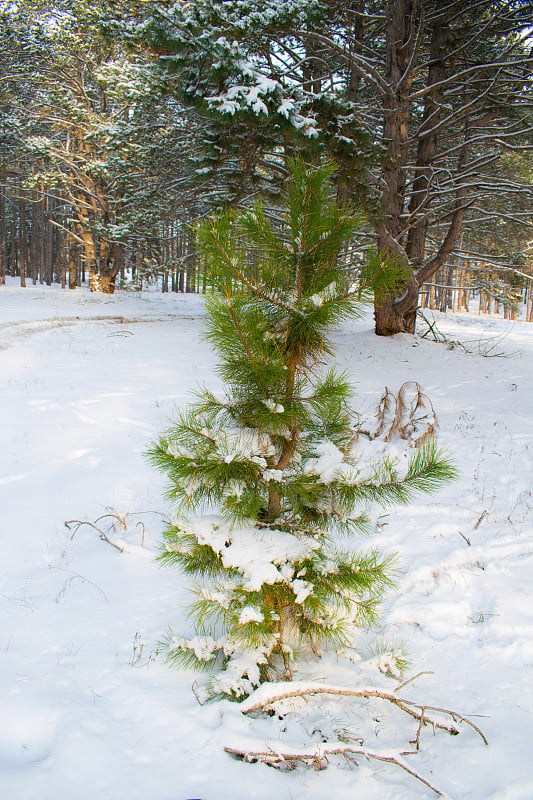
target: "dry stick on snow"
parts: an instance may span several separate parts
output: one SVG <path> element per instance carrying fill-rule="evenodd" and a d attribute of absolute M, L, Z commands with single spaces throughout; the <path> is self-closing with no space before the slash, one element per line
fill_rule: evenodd
<path fill-rule="evenodd" d="M 123 529 L 127 529 L 127 523 L 126 525 L 125 517 L 120 515 L 116 513 L 107 513 L 100 516 L 94 520 L 94 524 L 98 523 L 101 520 L 110 517 L 116 519 L 120 524 Z"/>
<path fill-rule="evenodd" d="M 99 538 L 109 544 L 114 548 L 123 553 L 124 549 L 110 540 L 106 534 L 98 526 L 91 522 L 78 520 L 71 520 L 69 521 L 65 521 L 65 525 L 72 533 L 71 538 L 72 540 L 79 529 L 82 525 L 87 525 L 96 530 L 99 534 Z"/>
<path fill-rule="evenodd" d="M 477 530 L 480 525 L 488 514 L 487 510 L 483 510 L 476 523 L 474 526 L 474 530 Z"/>
<path fill-rule="evenodd" d="M 140 522 L 137 522 L 136 527 L 142 527 L 142 537 L 141 546 L 144 547 L 145 531 L 146 530 L 145 527 L 144 523 L 142 521 L 138 521 Z"/>
<path fill-rule="evenodd" d="M 327 762 L 327 755 L 342 755 L 348 760 L 354 763 L 350 755 L 360 755 L 367 758 L 396 765 L 429 788 L 439 797 L 444 797 L 444 794 L 420 775 L 405 764 L 401 759 L 401 755 L 409 755 L 414 753 L 405 753 L 400 755 L 375 753 L 365 748 L 358 748 L 341 743 L 335 744 L 319 744 L 312 751 L 305 753 L 284 752 L 277 742 L 274 748 L 263 751 L 247 751 L 226 746 L 225 751 L 232 755 L 242 758 L 246 761 L 260 760 L 264 763 L 274 767 L 281 767 L 285 765 L 293 765 L 299 762 L 312 766 L 318 769 L 324 768 L 323 761 Z"/>
<path fill-rule="evenodd" d="M 414 682 L 416 680 L 420 677 L 424 675 L 432 675 L 435 673 L 432 671 L 422 671 L 407 680 L 403 682 L 394 689 L 394 693 L 400 690 L 410 683 Z"/>
<path fill-rule="evenodd" d="M 307 684 L 298 686 L 289 682 L 285 688 L 278 684 L 279 690 L 273 690 L 271 694 L 261 697 L 261 690 L 257 691 L 241 704 L 242 713 L 246 714 L 263 709 L 275 702 L 291 697 L 303 697 L 318 694 L 332 694 L 337 695 L 370 698 L 374 697 L 388 701 L 418 721 L 438 729 L 444 730 L 453 735 L 458 735 L 459 731 L 456 726 L 450 723 L 440 722 L 426 715 L 428 711 L 439 713 L 452 718 L 454 722 L 462 721 L 478 733 L 486 745 L 489 745 L 486 737 L 478 727 L 464 716 L 455 711 L 439 707 L 416 703 L 377 688 L 353 689 L 323 685 L 312 686 Z M 259 698 L 254 703 L 254 695 Z"/>
<path fill-rule="evenodd" d="M 200 690 L 200 686 L 198 682 L 194 681 L 191 687 L 193 693 L 199 705 L 202 706 L 205 704 L 205 700 L 203 701 L 201 700 L 199 690 Z"/>

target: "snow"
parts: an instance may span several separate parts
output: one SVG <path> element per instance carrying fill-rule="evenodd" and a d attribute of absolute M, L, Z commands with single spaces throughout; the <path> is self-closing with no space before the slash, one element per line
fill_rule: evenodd
<path fill-rule="evenodd" d="M 313 584 L 299 578 L 295 578 L 290 584 L 296 595 L 294 602 L 298 604 L 302 604 L 308 596 L 312 593 L 313 589 Z"/>
<path fill-rule="evenodd" d="M 344 472 L 343 468 L 347 466 L 345 462 L 343 453 L 330 440 L 326 439 L 317 443 L 315 448 L 318 454 L 317 458 L 308 459 L 305 466 L 305 472 L 319 476 L 320 480 L 325 483 L 332 483 L 340 474 Z"/>
<path fill-rule="evenodd" d="M 21 800 L 142 800 L 223 800 L 348 798 L 418 800 L 435 795 L 400 769 L 359 757 L 357 770 L 331 756 L 328 770 L 282 772 L 232 759 L 223 749 L 238 741 L 288 752 L 363 737 L 368 751 L 386 753 L 408 749 L 417 724 L 382 703 L 335 697 L 295 702 L 289 715 L 252 719 L 228 702 L 199 704 L 190 686 L 200 678 L 196 673 L 170 670 L 157 658 L 157 644 L 169 627 L 183 636 L 195 636 L 187 612 L 191 585 L 177 570 L 160 568 L 153 560 L 169 510 L 162 496 L 164 479 L 147 465 L 143 451 L 200 383 L 219 392 L 214 356 L 201 335 L 204 327 L 201 297 L 120 292 L 111 298 L 39 286 L 20 289 L 13 280 L 0 289 L 0 463 L 2 554 L 0 561 L 0 795 Z M 371 543 L 397 555 L 402 572 L 384 608 L 379 631 L 362 635 L 362 657 L 312 659 L 295 677 L 305 682 L 354 687 L 376 684 L 393 691 L 399 682 L 380 673 L 390 655 L 377 658 L 374 645 L 384 638 L 391 646 L 406 649 L 412 664 L 401 680 L 425 673 L 400 690 L 400 696 L 468 714 L 487 736 L 489 747 L 462 724 L 460 737 L 424 730 L 419 754 L 406 763 L 454 800 L 529 800 L 533 795 L 533 603 L 533 418 L 533 325 L 494 317 L 434 314 L 439 328 L 451 339 L 469 344 L 470 353 L 418 337 L 375 338 L 370 314 L 335 333 L 338 367 L 353 379 L 363 419 L 372 414 L 386 385 L 395 394 L 405 381 L 417 381 L 432 401 L 439 420 L 439 440 L 462 470 L 460 479 L 432 497 L 422 497 L 408 507 L 382 512 Z M 116 550 L 89 525 L 64 527 L 67 520 L 91 521 L 124 551 Z M 334 467 L 336 454 L 323 452 L 321 467 Z M 303 575 L 292 580 L 301 598 L 307 589 Z M 246 555 L 255 564 L 262 549 L 258 546 Z"/>
<path fill-rule="evenodd" d="M 280 84 L 276 81 L 261 75 L 255 71 L 253 67 L 245 62 L 241 62 L 240 66 L 243 76 L 247 76 L 255 81 L 255 85 L 238 85 L 230 86 L 223 94 L 210 97 L 207 103 L 221 113 L 234 114 L 242 108 L 251 108 L 254 113 L 268 115 L 268 108 L 261 98 L 276 94 L 280 89 Z"/>
<path fill-rule="evenodd" d="M 225 567 L 238 569 L 243 576 L 242 589 L 252 592 L 259 590 L 263 584 L 273 584 L 284 579 L 284 567 L 294 560 L 303 559 L 309 550 L 310 544 L 286 532 L 274 530 L 258 530 L 250 526 L 236 527 L 216 516 L 207 516 L 179 526 L 182 531 L 193 533 L 200 544 L 208 544 L 220 556 Z M 291 566 L 289 580 L 293 577 Z"/>
<path fill-rule="evenodd" d="M 244 625 L 251 622 L 263 622 L 264 618 L 263 614 L 255 609 L 251 606 L 246 606 L 241 612 L 239 618 L 239 624 Z"/>

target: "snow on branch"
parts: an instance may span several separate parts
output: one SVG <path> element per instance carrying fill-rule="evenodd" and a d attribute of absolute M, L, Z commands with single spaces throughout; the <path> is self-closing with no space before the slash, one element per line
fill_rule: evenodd
<path fill-rule="evenodd" d="M 281 700 L 292 697 L 304 697 L 320 694 L 328 694 L 368 698 L 378 698 L 391 703 L 406 713 L 419 721 L 419 730 L 415 741 L 418 749 L 420 729 L 424 725 L 430 725 L 434 728 L 444 730 L 453 735 L 458 735 L 459 731 L 455 723 L 463 722 L 477 732 L 487 746 L 488 741 L 480 729 L 468 719 L 454 710 L 419 703 L 399 697 L 395 694 L 379 687 L 370 687 L 355 689 L 324 684 L 319 684 L 303 681 L 286 681 L 275 683 L 264 683 L 249 696 L 241 705 L 241 710 L 245 714 L 264 709 Z M 428 711 L 452 718 L 453 723 L 435 718 L 427 715 Z"/>

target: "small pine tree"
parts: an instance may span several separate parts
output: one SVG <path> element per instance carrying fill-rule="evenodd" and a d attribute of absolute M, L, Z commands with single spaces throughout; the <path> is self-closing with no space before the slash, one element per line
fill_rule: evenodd
<path fill-rule="evenodd" d="M 391 460 L 384 460 L 370 471 L 358 467 L 350 407 L 351 389 L 346 377 L 331 370 L 319 376 L 319 368 L 333 349 L 327 335 L 334 325 L 360 312 L 380 271 L 375 266 L 353 287 L 337 256 L 361 221 L 354 212 L 336 205 L 330 165 L 307 171 L 301 163 L 292 164 L 282 217 L 272 223 L 261 205 L 242 215 L 226 214 L 202 228 L 201 244 L 215 290 L 207 302 L 208 338 L 220 357 L 219 371 L 228 389 L 222 399 L 206 389 L 149 451 L 151 462 L 170 476 L 168 498 L 178 504 L 181 515 L 167 530 L 159 559 L 198 579 L 192 611 L 197 635 L 189 639 L 169 635 L 165 643 L 170 663 L 212 671 L 211 694 L 241 698 L 264 680 L 290 679 L 294 660 L 324 645 L 339 649 L 351 642 L 359 625 L 372 622 L 384 590 L 391 586 L 393 559 L 374 550 L 358 554 L 337 547 L 338 532 L 356 532 L 365 526 L 366 517 L 354 511 L 368 502 L 407 503 L 415 491 L 431 492 L 454 475 L 453 468 L 431 443 L 415 451 L 404 475 Z M 186 517 L 201 509 L 218 511 L 219 516 Z"/>

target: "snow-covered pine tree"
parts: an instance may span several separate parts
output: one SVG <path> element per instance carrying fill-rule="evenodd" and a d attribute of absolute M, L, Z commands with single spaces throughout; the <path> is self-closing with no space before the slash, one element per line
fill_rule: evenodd
<path fill-rule="evenodd" d="M 345 376 L 324 369 L 324 359 L 333 352 L 328 334 L 341 320 L 358 315 L 369 296 L 370 276 L 351 286 L 337 256 L 362 219 L 336 204 L 330 165 L 307 171 L 301 163 L 292 164 L 282 216 L 273 223 L 259 204 L 250 213 L 224 215 L 202 228 L 201 243 L 215 292 L 207 300 L 208 337 L 220 359 L 219 372 L 228 388 L 221 398 L 206 389 L 149 451 L 150 460 L 170 478 L 168 498 L 179 505 L 180 515 L 167 531 L 159 559 L 196 578 L 196 601 L 191 609 L 197 636 L 185 639 L 170 633 L 166 642 L 167 659 L 176 665 L 211 670 L 210 693 L 241 699 L 263 680 L 290 679 L 295 660 L 328 645 L 337 650 L 352 642 L 359 625 L 372 622 L 384 590 L 391 586 L 393 559 L 374 550 L 358 553 L 338 548 L 338 533 L 356 532 L 365 525 L 365 503 L 407 503 L 415 491 L 431 492 L 454 476 L 454 469 L 431 443 L 415 451 L 403 475 L 390 459 L 368 468 L 358 465 L 350 407 L 351 388 Z M 200 510 L 218 512 L 218 516 L 189 516 Z M 374 282 L 380 269 L 369 269 Z"/>

